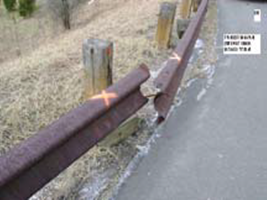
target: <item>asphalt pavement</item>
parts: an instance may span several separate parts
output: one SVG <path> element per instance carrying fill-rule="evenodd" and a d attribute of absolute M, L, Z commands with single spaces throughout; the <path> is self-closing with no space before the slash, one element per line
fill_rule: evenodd
<path fill-rule="evenodd" d="M 203 89 L 202 81 L 197 81 L 187 90 L 182 104 L 175 109 L 165 124 L 159 129 L 160 136 L 152 146 L 149 152 L 119 191 L 116 200 L 267 200 L 267 194 L 267 61 L 267 4 L 263 1 L 222 0 L 218 0 L 218 26 L 217 43 L 218 47 L 222 46 L 223 33 L 257 33 L 262 35 L 262 55 L 223 55 L 222 49 L 218 48 L 218 60 L 216 64 L 212 84 L 201 99 L 197 98 Z M 262 10 L 262 23 L 253 22 L 253 11 L 256 7 Z"/>

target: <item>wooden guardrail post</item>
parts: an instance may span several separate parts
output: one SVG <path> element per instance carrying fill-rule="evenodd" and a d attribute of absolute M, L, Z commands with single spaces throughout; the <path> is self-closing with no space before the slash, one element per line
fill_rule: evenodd
<path fill-rule="evenodd" d="M 85 85 L 84 98 L 85 100 L 100 92 L 105 89 L 112 84 L 112 71 L 113 49 L 113 43 L 107 41 L 96 39 L 86 39 L 83 44 L 83 60 L 85 71 Z M 99 144 L 97 145 L 103 148 L 107 148 L 120 142 L 124 140 L 131 135 L 136 132 L 139 126 L 140 119 L 136 117 L 127 121 L 114 131 Z"/>
<path fill-rule="evenodd" d="M 188 19 L 190 16 L 191 12 L 192 0 L 182 0 L 182 3 L 180 9 L 180 14 L 182 19 Z"/>
<path fill-rule="evenodd" d="M 190 22 L 191 9 L 193 8 L 193 10 L 197 9 L 198 7 L 198 2 L 199 4 L 200 0 L 182 0 L 182 3 L 180 9 L 180 16 L 181 18 L 177 20 L 177 30 L 178 38 L 181 39 L 188 26 L 188 25 Z"/>
<path fill-rule="evenodd" d="M 102 148 L 110 147 L 119 143 L 123 141 L 138 131 L 139 127 L 143 120 L 137 117 L 134 117 L 128 120 L 117 129 L 111 133 L 103 140 L 97 145 Z"/>
<path fill-rule="evenodd" d="M 96 39 L 86 39 L 83 44 L 83 60 L 85 75 L 85 87 L 84 98 L 87 99 L 95 94 L 96 94 L 105 89 L 112 84 L 112 72 L 113 50 L 113 44 L 112 42 Z"/>
<path fill-rule="evenodd" d="M 176 9 L 176 4 L 174 3 L 167 2 L 163 2 L 160 7 L 160 12 L 158 20 L 158 24 L 156 36 L 156 40 L 160 48 L 169 48 L 170 44 L 172 30 L 173 26 L 173 22 L 175 17 Z"/>
<path fill-rule="evenodd" d="M 199 6 L 201 2 L 201 0 L 193 0 L 193 4 L 192 8 L 193 6 L 193 11 L 196 12 L 197 12 Z"/>

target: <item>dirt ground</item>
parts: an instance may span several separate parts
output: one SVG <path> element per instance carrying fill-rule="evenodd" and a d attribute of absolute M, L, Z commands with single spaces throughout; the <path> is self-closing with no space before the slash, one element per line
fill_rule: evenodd
<path fill-rule="evenodd" d="M 82 97 L 84 87 L 81 45 L 85 38 L 97 38 L 109 40 L 114 42 L 114 67 L 113 71 L 115 82 L 142 63 L 146 63 L 152 71 L 152 79 L 142 88 L 145 92 L 150 93 L 153 78 L 172 51 L 157 50 L 154 40 L 157 22 L 157 15 L 159 11 L 159 3 L 164 0 L 96 0 L 91 4 L 83 4 L 75 11 L 73 21 L 74 26 L 72 31 L 63 33 L 58 36 L 42 41 L 41 46 L 18 58 L 0 62 L 0 155 L 4 154 L 10 148 L 29 137 L 62 115 L 83 102 Z M 110 149 L 102 149 L 95 147 L 30 199 L 108 199 L 113 195 L 114 190 L 131 159 L 139 152 L 140 146 L 145 145 L 153 131 L 153 122 L 154 114 L 151 102 L 137 115 L 146 119 L 142 126 L 142 130 L 126 141 Z M 216 31 L 216 6 L 213 0 L 201 36 L 205 44 L 203 51 L 203 57 L 189 67 L 184 80 L 183 88 L 185 88 L 188 81 L 194 78 L 205 76 L 203 72 L 203 66 L 208 58 L 211 64 L 216 59 L 211 51 L 214 45 L 213 36 Z M 174 33 L 173 45 L 177 44 L 177 38 Z"/>

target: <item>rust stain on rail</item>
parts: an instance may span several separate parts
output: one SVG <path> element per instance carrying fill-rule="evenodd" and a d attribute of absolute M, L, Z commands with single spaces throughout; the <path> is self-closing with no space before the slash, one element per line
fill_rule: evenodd
<path fill-rule="evenodd" d="M 205 16 L 207 10 L 208 0 L 202 0 L 201 4 L 195 16 L 190 23 L 182 39 L 178 44 L 172 56 L 167 62 L 166 66 L 161 72 L 154 82 L 155 87 L 159 88 L 159 91 L 154 100 L 154 104 L 155 108 L 158 113 L 158 124 L 165 120 L 171 107 L 174 98 L 176 94 L 177 90 L 180 85 L 183 75 L 188 63 L 188 61 L 192 53 L 194 46 L 199 34 L 201 26 Z"/>
<path fill-rule="evenodd" d="M 140 90 L 141 84 L 145 82 L 150 76 L 148 68 L 144 65 L 142 65 L 127 76 L 105 90 L 105 92 L 94 98 L 89 100 L 84 104 L 73 110 L 53 123 L 45 129 L 40 131 L 34 136 L 25 141 L 0 158 L 0 200 L 20 200 L 27 199 L 46 184 L 54 178 L 76 160 L 111 132 L 116 129 L 119 125 L 147 103 L 148 99 L 144 97 Z M 111 98 L 110 94 L 114 94 L 111 96 L 117 98 Z"/>

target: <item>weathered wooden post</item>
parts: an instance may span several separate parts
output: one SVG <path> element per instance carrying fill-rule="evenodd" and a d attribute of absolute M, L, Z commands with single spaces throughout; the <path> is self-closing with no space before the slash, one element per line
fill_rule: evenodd
<path fill-rule="evenodd" d="M 83 44 L 83 60 L 85 75 L 85 91 L 84 98 L 87 99 L 96 94 L 107 88 L 108 86 L 112 84 L 112 72 L 113 50 L 113 44 L 112 42 L 96 39 L 86 39 Z"/>
<path fill-rule="evenodd" d="M 167 2 L 163 2 L 160 7 L 160 12 L 158 20 L 158 24 L 156 36 L 156 40 L 158 44 L 159 48 L 169 48 L 171 39 L 171 35 L 173 26 L 173 22 L 175 17 L 176 9 L 176 4 L 174 3 Z"/>
<path fill-rule="evenodd" d="M 182 4 L 180 8 L 181 8 L 180 13 L 181 18 L 177 20 L 177 30 L 178 38 L 181 39 L 188 26 L 189 22 L 190 24 L 190 19 L 189 19 L 191 14 L 191 10 L 194 5 L 195 7 L 195 5 L 198 0 L 182 0 Z"/>
<path fill-rule="evenodd" d="M 98 142 L 98 146 L 102 148 L 109 147 L 116 145 L 121 142 L 125 140 L 138 131 L 140 127 L 143 120 L 137 117 L 134 117 L 128 120 L 117 129 L 110 134 L 103 140 L 99 143 Z"/>
<path fill-rule="evenodd" d="M 190 16 L 191 12 L 192 0 L 182 0 L 182 3 L 180 9 L 181 7 L 180 14 L 182 19 L 188 19 Z"/>
<path fill-rule="evenodd" d="M 193 11 L 196 12 L 197 12 L 199 6 L 201 2 L 201 0 L 193 0 Z"/>
<path fill-rule="evenodd" d="M 113 44 L 112 42 L 96 39 L 86 39 L 83 44 L 83 60 L 85 75 L 85 87 L 84 96 L 85 100 L 100 92 L 105 89 L 112 84 L 112 72 L 113 50 Z M 135 117 L 130 119 L 123 124 L 105 138 L 102 142 L 97 145 L 102 148 L 107 148 L 107 151 L 111 153 L 108 149 L 109 147 L 118 143 L 124 140 L 131 135 L 137 131 L 141 122 L 141 118 Z"/>

